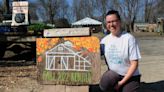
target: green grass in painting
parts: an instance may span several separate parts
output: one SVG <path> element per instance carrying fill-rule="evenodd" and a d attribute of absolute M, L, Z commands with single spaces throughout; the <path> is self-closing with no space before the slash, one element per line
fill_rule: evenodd
<path fill-rule="evenodd" d="M 91 76 L 92 78 L 91 72 L 74 72 L 76 71 L 72 72 L 67 72 L 63 71 L 59 72 L 45 71 L 43 73 L 43 80 L 48 81 L 55 81 L 58 83 L 66 84 L 64 83 L 69 84 L 75 84 L 73 83 L 78 84 L 82 84 L 85 83 L 83 84 L 91 83 L 91 78 L 92 80 Z"/>
<path fill-rule="evenodd" d="M 54 79 L 53 75 L 51 71 L 44 71 L 43 74 L 43 80 L 49 80 L 47 81 L 53 80 L 54 80 Z"/>

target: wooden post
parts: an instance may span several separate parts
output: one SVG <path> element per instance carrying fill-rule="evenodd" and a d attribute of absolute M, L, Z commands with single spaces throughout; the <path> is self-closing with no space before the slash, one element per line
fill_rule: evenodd
<path fill-rule="evenodd" d="M 66 91 L 64 92 L 89 92 L 89 86 L 66 86 Z"/>
<path fill-rule="evenodd" d="M 59 85 L 44 85 L 42 90 L 39 92 L 89 92 L 89 86 L 73 86 Z"/>

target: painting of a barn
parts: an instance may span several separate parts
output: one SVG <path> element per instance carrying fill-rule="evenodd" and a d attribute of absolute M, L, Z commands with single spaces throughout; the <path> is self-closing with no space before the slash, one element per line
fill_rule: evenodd
<path fill-rule="evenodd" d="M 74 49 L 68 44 L 60 43 L 62 44 L 59 44 L 50 50 L 49 49 L 46 53 L 46 70 L 50 70 L 65 71 L 89 71 L 91 67 L 91 62 L 89 61 L 89 57 L 83 57 L 81 51 L 77 51 Z M 69 43 L 71 44 L 71 42 L 66 42 Z"/>
<path fill-rule="evenodd" d="M 37 38 L 36 43 L 37 57 L 38 77 L 39 82 L 43 83 L 41 84 L 46 84 L 65 85 L 80 85 L 95 84 L 99 82 L 100 74 L 101 70 L 100 72 L 101 65 L 100 67 L 101 61 L 100 63 L 99 39 L 95 37 L 66 37 L 62 38 Z"/>

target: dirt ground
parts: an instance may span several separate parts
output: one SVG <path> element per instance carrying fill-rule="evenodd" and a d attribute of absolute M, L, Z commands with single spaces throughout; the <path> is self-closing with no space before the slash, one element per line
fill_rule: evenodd
<path fill-rule="evenodd" d="M 164 86 L 164 56 L 163 58 L 164 52 L 164 37 L 159 36 L 153 33 L 136 33 L 134 34 L 138 40 L 140 46 L 142 57 L 139 67 L 142 75 L 141 80 L 141 87 L 140 92 L 163 92 Z M 46 85 L 42 85 L 37 82 L 37 68 L 35 64 L 33 63 L 29 63 L 30 61 L 27 63 L 27 61 L 21 61 L 16 63 L 18 64 L 11 64 L 10 60 L 9 62 L 8 60 L 6 65 L 6 61 L 0 61 L 0 92 L 46 92 L 45 86 L 48 86 Z M 90 92 L 100 92 L 94 87 L 96 86 L 90 86 Z M 106 66 L 102 59 L 102 73 L 106 70 Z M 10 66 L 5 66 L 8 64 Z M 54 89 L 53 92 L 55 92 Z"/>

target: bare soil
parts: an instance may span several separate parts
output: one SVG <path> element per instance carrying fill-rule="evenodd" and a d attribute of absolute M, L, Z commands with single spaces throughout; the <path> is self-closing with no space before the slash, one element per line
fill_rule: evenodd
<path fill-rule="evenodd" d="M 28 66 L 22 66 L 6 67 L 0 67 L 0 92 L 40 92 L 39 90 L 41 89 L 41 85 L 37 82 L 37 70 L 36 72 L 37 68 L 36 65 L 32 65 Z"/>

